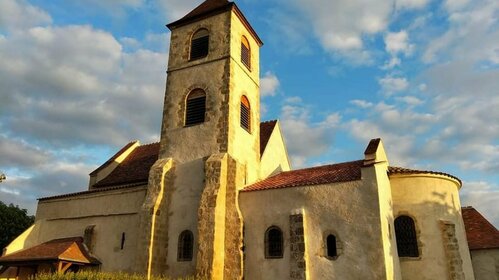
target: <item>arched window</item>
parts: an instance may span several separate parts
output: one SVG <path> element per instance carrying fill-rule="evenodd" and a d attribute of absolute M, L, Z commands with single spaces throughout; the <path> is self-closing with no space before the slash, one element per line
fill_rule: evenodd
<path fill-rule="evenodd" d="M 209 47 L 209 31 L 206 29 L 200 29 L 194 33 L 191 39 L 190 58 L 190 60 L 194 60 L 206 57 L 208 55 Z"/>
<path fill-rule="evenodd" d="M 398 253 L 399 257 L 418 257 L 419 255 L 415 225 L 414 221 L 411 217 L 407 216 L 399 216 L 394 220 L 397 246 Z"/>
<path fill-rule="evenodd" d="M 338 256 L 337 249 L 336 236 L 331 234 L 327 236 L 326 240 L 327 256 L 330 258 L 335 258 Z"/>
<path fill-rule="evenodd" d="M 245 36 L 242 36 L 241 41 L 241 60 L 247 67 L 249 70 L 251 67 L 251 51 L 249 42 Z"/>
<path fill-rule="evenodd" d="M 250 105 L 249 101 L 246 96 L 242 96 L 241 99 L 240 118 L 241 126 L 249 132 L 251 131 L 251 114 Z"/>
<path fill-rule="evenodd" d="M 188 96 L 186 101 L 186 105 L 185 124 L 187 126 L 203 123 L 205 119 L 206 103 L 206 96 L 205 92 L 201 89 L 196 89 L 190 92 Z"/>
<path fill-rule="evenodd" d="M 185 230 L 179 235 L 178 244 L 177 260 L 180 261 L 191 261 L 193 257 L 193 235 L 191 231 L 187 230 Z"/>
<path fill-rule="evenodd" d="M 283 236 L 282 232 L 279 227 L 274 226 L 270 226 L 265 233 L 265 257 L 269 259 L 272 258 L 282 258 L 283 256 Z"/>

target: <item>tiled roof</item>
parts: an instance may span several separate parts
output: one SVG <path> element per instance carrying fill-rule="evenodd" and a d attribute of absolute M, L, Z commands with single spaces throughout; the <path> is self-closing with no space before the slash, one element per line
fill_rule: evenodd
<path fill-rule="evenodd" d="M 388 174 L 390 175 L 401 174 L 429 174 L 445 176 L 453 179 L 459 182 L 460 186 L 462 183 L 460 179 L 452 175 L 446 173 L 440 172 L 431 171 L 419 170 L 405 168 L 399 167 L 389 166 L 388 170 Z"/>
<path fill-rule="evenodd" d="M 361 180 L 361 169 L 363 166 L 363 160 L 358 161 L 355 161 L 335 164 L 296 170 L 283 172 L 251 185 L 243 189 L 243 192 L 257 191 L 271 189 L 280 189 L 282 188 L 315 185 Z"/>
<path fill-rule="evenodd" d="M 55 239 L 27 249 L 22 250 L 2 257 L 0 257 L 0 264 L 4 264 L 24 262 L 49 261 L 61 261 L 61 260 L 81 263 L 86 264 L 99 264 L 99 261 L 90 255 L 83 243 L 83 238 L 79 237 Z"/>
<path fill-rule="evenodd" d="M 89 194 L 108 191 L 118 190 L 131 188 L 135 187 L 144 186 L 145 183 L 146 185 L 146 182 L 138 182 L 140 183 L 121 185 L 117 186 L 105 187 L 100 188 L 87 191 L 78 192 L 59 195 L 53 196 L 48 197 L 38 198 L 39 201 L 43 201 L 48 200 L 63 198 L 76 196 Z"/>
<path fill-rule="evenodd" d="M 91 176 L 98 173 L 98 172 L 106 167 L 110 164 L 124 152 L 137 142 L 138 141 L 132 141 L 126 145 L 121 149 L 113 156 L 109 159 L 103 164 L 99 167 L 90 173 Z"/>
<path fill-rule="evenodd" d="M 260 156 L 262 155 L 265 150 L 266 146 L 277 123 L 277 120 L 270 120 L 272 121 L 261 122 L 260 125 Z"/>
<path fill-rule="evenodd" d="M 214 13 L 220 11 L 224 11 L 235 3 L 224 0 L 206 0 L 186 15 L 180 19 L 167 25 L 170 28 L 179 25 L 187 23 L 202 17 L 208 14 Z"/>
<path fill-rule="evenodd" d="M 469 249 L 471 250 L 484 249 L 490 249 L 499 248 L 499 231 L 484 217 L 475 209 L 472 207 L 462 207 L 462 215 L 466 231 Z"/>
<path fill-rule="evenodd" d="M 149 171 L 153 164 L 157 161 L 160 147 L 159 143 L 150 144 L 141 146 L 136 148 L 127 156 L 125 160 L 118 165 L 107 177 L 96 183 L 93 187 L 97 188 L 115 185 L 129 184 L 148 181 Z"/>

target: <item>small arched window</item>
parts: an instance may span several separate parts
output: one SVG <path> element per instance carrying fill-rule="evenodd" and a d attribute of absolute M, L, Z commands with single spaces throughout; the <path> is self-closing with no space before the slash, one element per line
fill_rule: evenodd
<path fill-rule="evenodd" d="M 276 226 L 270 226 L 265 233 L 265 258 L 269 259 L 274 258 L 282 258 L 283 256 L 283 235 L 281 229 Z"/>
<path fill-rule="evenodd" d="M 200 29 L 194 33 L 191 39 L 190 58 L 190 60 L 194 60 L 206 57 L 208 55 L 209 47 L 209 32 L 208 30 L 203 28 L 204 29 Z"/>
<path fill-rule="evenodd" d="M 186 105 L 185 124 L 187 126 L 203 123 L 205 119 L 206 105 L 206 96 L 205 92 L 201 89 L 196 89 L 190 92 L 188 96 L 186 101 Z"/>
<path fill-rule="evenodd" d="M 178 244 L 177 260 L 180 261 L 191 261 L 193 257 L 193 235 L 191 231 L 187 230 L 185 230 L 179 235 Z"/>
<path fill-rule="evenodd" d="M 249 132 L 251 131 L 251 109 L 249 101 L 246 96 L 242 96 L 241 98 L 240 113 L 240 120 L 241 126 Z"/>
<path fill-rule="evenodd" d="M 241 60 L 247 67 L 249 70 L 251 67 L 251 51 L 249 42 L 245 36 L 242 36 L 241 41 Z"/>
<path fill-rule="evenodd" d="M 397 246 L 397 249 L 399 257 L 418 257 L 419 253 L 415 225 L 414 221 L 411 217 L 407 216 L 399 216 L 394 220 Z"/>
<path fill-rule="evenodd" d="M 327 257 L 332 258 L 336 258 L 338 255 L 337 249 L 337 245 L 336 236 L 331 234 L 329 235 L 328 235 L 326 239 Z"/>

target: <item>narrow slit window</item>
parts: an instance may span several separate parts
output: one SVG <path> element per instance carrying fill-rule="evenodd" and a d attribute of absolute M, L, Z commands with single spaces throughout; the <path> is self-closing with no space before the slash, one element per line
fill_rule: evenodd
<path fill-rule="evenodd" d="M 268 228 L 265 234 L 265 256 L 267 259 L 278 258 L 282 258 L 283 256 L 283 236 L 282 232 L 279 227 L 273 226 L 269 228 Z"/>
<path fill-rule="evenodd" d="M 205 122 L 206 102 L 206 95 L 204 91 L 200 89 L 194 89 L 188 96 L 186 102 L 185 126 L 189 126 L 199 124 Z"/>
<path fill-rule="evenodd" d="M 241 107 L 240 109 L 241 113 L 240 117 L 241 127 L 245 129 L 249 132 L 251 131 L 251 112 L 249 100 L 245 97 L 247 96 L 242 96 L 241 101 Z"/>
<path fill-rule="evenodd" d="M 419 252 L 418 248 L 417 237 L 414 220 L 408 216 L 399 216 L 394 220 L 397 245 L 397 249 L 399 257 L 419 257 Z"/>
<path fill-rule="evenodd" d="M 123 250 L 125 245 L 125 241 L 126 235 L 125 237 L 125 232 L 123 232 L 121 236 L 121 238 L 120 249 Z"/>
<path fill-rule="evenodd" d="M 178 252 L 177 259 L 179 262 L 184 261 L 192 261 L 193 255 L 193 235 L 191 231 L 187 230 L 185 230 L 179 235 L 178 246 Z"/>
<path fill-rule="evenodd" d="M 208 55 L 209 49 L 209 31 L 206 29 L 201 29 L 195 32 L 191 40 L 190 56 L 190 60 L 194 60 L 206 57 Z"/>
<path fill-rule="evenodd" d="M 251 51 L 250 47 L 249 42 L 245 36 L 242 36 L 241 41 L 241 60 L 243 64 L 247 66 L 248 70 L 249 69 L 251 68 Z"/>
<path fill-rule="evenodd" d="M 328 235 L 326 239 L 327 255 L 330 258 L 335 258 L 338 256 L 337 249 L 336 236 L 331 234 L 332 235 Z"/>

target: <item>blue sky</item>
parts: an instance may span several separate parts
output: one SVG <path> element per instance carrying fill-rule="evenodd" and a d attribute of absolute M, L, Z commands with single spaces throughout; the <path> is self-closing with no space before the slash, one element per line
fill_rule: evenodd
<path fill-rule="evenodd" d="M 499 227 L 499 2 L 492 0 L 394 0 L 390 1 L 346 0 L 242 0 L 237 2 L 265 43 L 261 51 L 262 120 L 280 118 L 294 168 L 360 159 L 370 138 L 383 138 L 391 165 L 447 172 L 460 177 L 464 183 L 461 193 L 462 205 L 473 205 Z M 158 142 L 168 55 L 169 32 L 164 25 L 179 18 L 201 2 L 197 0 L 1 0 L 0 6 L 0 169 L 8 178 L 0 186 L 0 200 L 18 205 L 34 213 L 38 197 L 85 190 L 89 173 L 130 140 L 139 139 L 143 143 Z"/>

